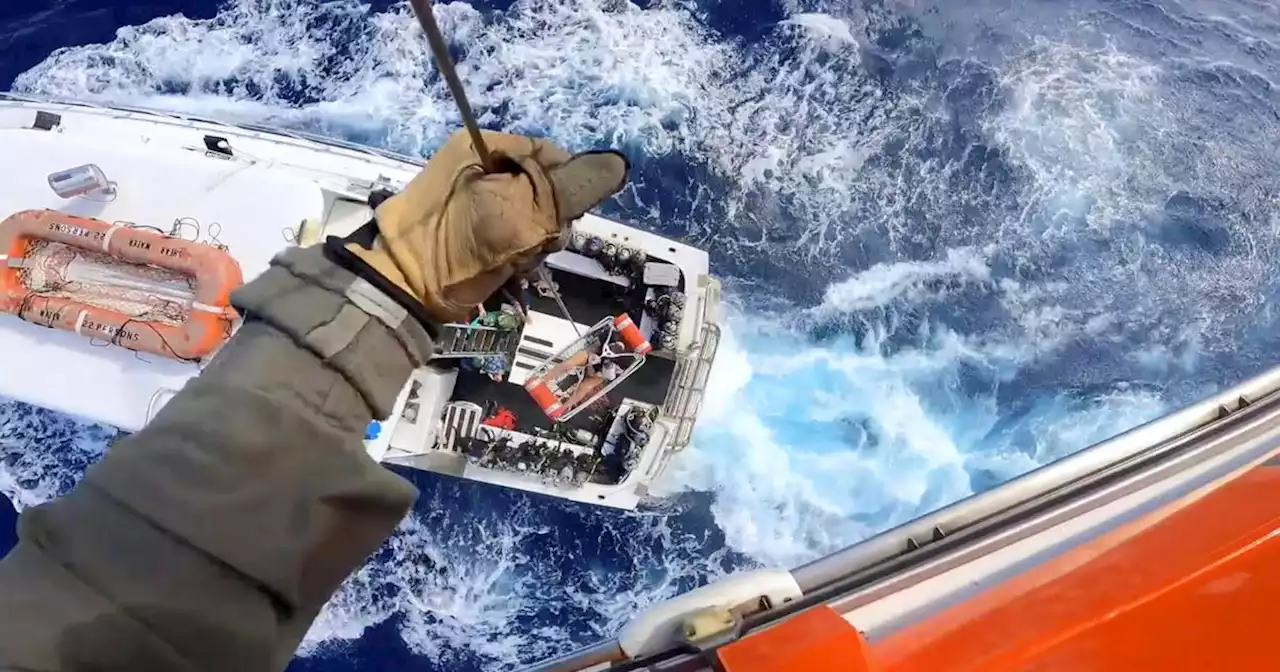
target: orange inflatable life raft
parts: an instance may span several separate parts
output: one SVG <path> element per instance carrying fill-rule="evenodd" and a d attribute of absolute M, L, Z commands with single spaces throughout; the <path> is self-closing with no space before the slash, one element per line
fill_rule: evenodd
<path fill-rule="evenodd" d="M 223 248 L 170 237 L 159 233 L 50 210 L 27 210 L 12 215 L 0 223 L 0 310 L 39 325 L 75 332 L 87 338 L 104 340 L 128 349 L 186 361 L 198 360 L 212 353 L 229 338 L 235 314 L 228 299 L 231 291 L 244 283 L 238 263 Z M 135 265 L 149 265 L 194 277 L 194 298 L 184 321 L 176 325 L 144 319 L 61 296 L 45 294 L 24 284 L 22 273 L 31 244 L 41 240 L 102 254 Z"/>
<path fill-rule="evenodd" d="M 652 350 L 652 346 L 628 314 L 624 313 L 615 318 L 613 323 L 620 336 L 632 353 L 638 356 L 644 355 Z"/>

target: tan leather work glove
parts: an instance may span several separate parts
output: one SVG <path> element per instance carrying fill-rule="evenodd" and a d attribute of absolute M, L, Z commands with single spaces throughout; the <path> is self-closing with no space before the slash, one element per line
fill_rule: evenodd
<path fill-rule="evenodd" d="M 629 165 L 621 153 L 610 151 L 590 152 L 574 156 L 544 139 L 487 131 L 483 135 L 497 167 L 497 172 L 486 174 L 466 132 L 458 131 L 429 159 L 423 171 L 400 192 L 378 206 L 375 213 L 377 236 L 369 241 L 368 230 L 344 240 L 345 248 L 368 267 L 361 274 L 360 263 L 345 265 L 363 276 L 371 269 L 404 293 L 396 299 L 417 301 L 436 322 L 466 321 L 480 304 L 518 273 L 532 271 L 547 254 L 562 248 L 570 223 L 617 192 L 626 181 Z"/>

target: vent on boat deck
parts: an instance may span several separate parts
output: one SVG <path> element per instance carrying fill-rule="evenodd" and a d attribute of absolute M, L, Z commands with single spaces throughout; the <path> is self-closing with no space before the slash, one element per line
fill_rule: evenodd
<path fill-rule="evenodd" d="M 453 452 L 460 452 L 467 447 L 468 442 L 476 435 L 482 420 L 483 410 L 479 405 L 469 402 L 455 402 L 446 406 L 443 419 L 444 423 L 444 431 L 437 448 Z"/>
<path fill-rule="evenodd" d="M 43 111 L 37 111 L 35 117 L 32 128 L 36 130 L 41 130 L 48 131 L 52 130 L 61 124 L 61 116 L 54 113 Z"/>
<path fill-rule="evenodd" d="M 229 141 L 224 137 L 209 135 L 204 135 L 203 142 L 208 154 L 218 155 L 226 157 L 232 157 L 233 153 Z"/>

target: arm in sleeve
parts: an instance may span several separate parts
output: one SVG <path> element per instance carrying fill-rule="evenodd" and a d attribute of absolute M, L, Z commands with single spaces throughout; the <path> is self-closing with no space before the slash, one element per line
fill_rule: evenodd
<path fill-rule="evenodd" d="M 372 461 L 362 450 L 363 431 L 372 417 L 386 417 L 413 368 L 425 361 L 431 346 L 427 333 L 395 304 L 312 249 L 291 250 L 273 261 L 272 269 L 237 292 L 232 301 L 247 317 L 242 327 L 205 370 L 168 403 L 146 428 L 118 442 L 69 495 L 24 513 L 19 522 L 19 544 L 0 565 L 0 669 L 125 671 L 190 670 L 250 672 L 282 669 L 330 594 L 384 541 L 408 510 L 416 494 L 409 484 Z"/>

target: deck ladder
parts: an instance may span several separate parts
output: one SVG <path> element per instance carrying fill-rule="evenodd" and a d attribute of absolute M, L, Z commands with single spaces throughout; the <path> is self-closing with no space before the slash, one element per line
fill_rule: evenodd
<path fill-rule="evenodd" d="M 477 325 L 459 324 L 447 324 L 442 326 L 436 347 L 435 358 L 480 358 L 511 354 L 520 341 L 520 331 L 516 329 L 504 329 Z"/>

